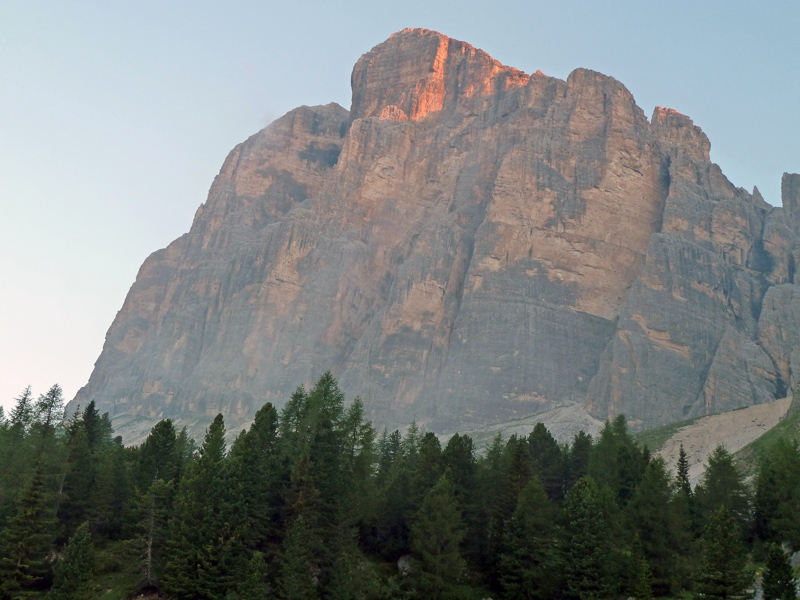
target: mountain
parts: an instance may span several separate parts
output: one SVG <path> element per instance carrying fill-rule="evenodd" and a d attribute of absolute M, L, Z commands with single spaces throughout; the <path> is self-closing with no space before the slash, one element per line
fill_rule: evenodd
<path fill-rule="evenodd" d="M 335 104 L 295 109 L 231 150 L 189 232 L 147 258 L 111 328 L 88 384 L 79 391 L 72 405 L 94 399 L 131 441 L 162 417 L 200 428 L 221 410 L 234 430 L 268 400 L 281 407 L 298 384 L 309 384 L 330 368 L 349 397 L 360 395 L 378 425 L 403 426 L 413 418 L 439 432 L 521 418 L 567 405 L 601 419 L 624 412 L 634 427 L 644 428 L 783 398 L 800 377 L 800 282 L 795 276 L 800 224 L 800 175 L 784 175 L 781 209 L 730 183 L 709 157 L 710 141 L 687 116 L 658 106 L 649 121 L 622 83 L 596 72 L 576 68 L 565 81 L 504 66 L 471 45 L 422 28 L 397 32 L 359 59 L 352 72 L 352 103 L 349 111 Z"/>

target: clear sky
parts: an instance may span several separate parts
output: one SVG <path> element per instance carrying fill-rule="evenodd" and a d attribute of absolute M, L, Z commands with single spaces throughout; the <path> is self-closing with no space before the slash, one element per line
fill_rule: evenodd
<path fill-rule="evenodd" d="M 58 381 L 69 400 L 88 379 L 107 330 L 146 256 L 185 232 L 230 148 L 293 107 L 334 102 L 350 108 L 349 72 L 358 57 L 399 29 L 424 26 L 473 44 L 507 65 L 564 78 L 576 67 L 587 67 L 615 77 L 628 87 L 649 118 L 655 105 L 670 107 L 690 116 L 711 138 L 712 158 L 735 185 L 750 189 L 756 184 L 768 202 L 778 205 L 781 173 L 800 172 L 800 2 L 607 0 L 600 2 L 473 1 L 315 2 L 263 0 L 259 2 L 0 0 L 0 341 L 0 403 L 8 408 L 26 384 L 38 395 Z"/>

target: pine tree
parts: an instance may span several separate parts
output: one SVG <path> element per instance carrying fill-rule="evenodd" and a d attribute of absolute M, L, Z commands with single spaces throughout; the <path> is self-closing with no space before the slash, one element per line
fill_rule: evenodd
<path fill-rule="evenodd" d="M 237 592 L 240 600 L 267 600 L 269 597 L 267 583 L 267 564 L 263 553 L 258 552 L 254 552 L 248 564 L 245 577 L 237 587 Z"/>
<path fill-rule="evenodd" d="M 587 476 L 578 481 L 566 496 L 563 507 L 564 533 L 564 568 L 565 588 L 562 593 L 566 599 L 589 600 L 611 597 L 613 587 L 611 576 L 609 530 L 600 489 L 591 477 Z"/>
<path fill-rule="evenodd" d="M 674 525 L 668 508 L 671 502 L 671 480 L 662 459 L 658 458 L 650 462 L 641 481 L 626 509 L 629 526 L 638 537 L 642 552 L 652 571 L 653 589 L 657 596 L 668 596 L 676 577 L 678 550 L 676 540 L 673 534 Z"/>
<path fill-rule="evenodd" d="M 528 437 L 529 450 L 532 458 L 535 473 L 538 477 L 545 489 L 549 498 L 554 501 L 560 501 L 564 495 L 564 483 L 563 479 L 564 467 L 562 460 L 562 453 L 558 443 L 542 422 L 538 422 Z"/>
<path fill-rule="evenodd" d="M 794 600 L 797 596 L 797 584 L 788 555 L 778 544 L 772 543 L 768 551 L 766 565 L 762 578 L 762 587 L 764 595 L 764 600 Z"/>
<path fill-rule="evenodd" d="M 161 574 L 163 567 L 163 556 L 167 542 L 167 524 L 169 508 L 169 499 L 172 493 L 173 482 L 166 482 L 157 478 L 149 487 L 146 493 L 140 497 L 137 506 L 139 513 L 139 529 L 141 533 L 143 548 L 141 566 L 141 577 L 136 589 L 141 590 L 159 589 Z"/>
<path fill-rule="evenodd" d="M 236 554 L 240 550 L 237 532 L 230 528 L 230 511 L 237 507 L 231 500 L 230 481 L 226 479 L 225 464 L 226 449 L 224 420 L 220 413 L 208 429 L 197 460 L 190 467 L 180 484 L 170 525 L 168 548 L 169 559 L 164 569 L 162 580 L 164 590 L 179 600 L 213 599 L 232 588 L 237 574 Z"/>
<path fill-rule="evenodd" d="M 140 446 L 136 462 L 133 468 L 134 482 L 141 493 L 145 493 L 148 487 L 156 480 L 171 481 L 176 479 L 178 475 L 180 458 L 178 455 L 177 436 L 174 425 L 169 418 L 158 422 L 151 430 L 144 443 Z"/>
<path fill-rule="evenodd" d="M 509 600 L 519 600 L 548 599 L 553 597 L 559 586 L 559 562 L 555 521 L 556 509 L 549 499 L 539 479 L 533 478 L 521 492 L 517 507 L 505 530 L 503 549 L 499 562 L 500 582 L 505 593 L 504 597 Z"/>
<path fill-rule="evenodd" d="M 747 557 L 741 538 L 741 534 L 735 518 L 725 506 L 721 505 L 709 521 L 702 539 L 702 553 L 696 581 L 697 590 L 705 597 L 715 600 L 725 600 L 746 597 L 746 590 L 753 578 L 745 571 Z"/>
<path fill-rule="evenodd" d="M 760 460 L 756 478 L 755 509 L 756 533 L 762 540 L 788 544 L 793 551 L 800 550 L 800 441 L 779 440 L 764 452 Z"/>
<path fill-rule="evenodd" d="M 633 546 L 632 557 L 632 562 L 633 578 L 630 592 L 636 600 L 653 600 L 653 578 L 651 569 L 638 536 L 636 536 Z"/>
<path fill-rule="evenodd" d="M 592 437 L 581 430 L 574 437 L 572 445 L 569 450 L 567 462 L 565 493 L 569 491 L 577 481 L 588 474 L 592 449 L 593 441 Z"/>
<path fill-rule="evenodd" d="M 708 458 L 708 465 L 701 483 L 695 491 L 700 512 L 701 524 L 705 526 L 720 507 L 724 506 L 734 517 L 740 527 L 744 529 L 750 513 L 750 502 L 748 490 L 745 484 L 743 475 L 736 465 L 732 454 L 719 444 Z"/>
<path fill-rule="evenodd" d="M 419 510 L 426 496 L 436 484 L 443 473 L 444 469 L 441 446 L 437 436 L 431 432 L 426 432 L 421 438 L 416 456 L 413 460 L 409 460 L 410 473 L 409 510 L 413 513 Z"/>
<path fill-rule="evenodd" d="M 34 415 L 33 398 L 30 386 L 27 386 L 20 395 L 15 400 L 16 403 L 9 416 L 10 428 L 14 435 L 17 439 L 21 438 L 30 426 Z"/>
<path fill-rule="evenodd" d="M 235 481 L 242 504 L 242 509 L 239 515 L 240 521 L 233 525 L 241 531 L 243 541 L 250 551 L 257 549 L 267 553 L 269 559 L 275 554 L 280 537 L 279 523 L 286 483 L 283 466 L 279 460 L 278 438 L 277 434 L 278 418 L 277 412 L 271 403 L 267 403 L 256 412 L 254 422 L 248 431 L 238 436 L 231 449 L 230 458 L 230 478 Z"/>
<path fill-rule="evenodd" d="M 679 456 L 677 464 L 676 483 L 679 493 L 689 500 L 692 496 L 692 490 L 689 475 L 689 466 L 688 457 L 685 451 L 683 444 L 680 444 Z"/>
<path fill-rule="evenodd" d="M 87 588 L 88 583 L 92 578 L 94 566 L 94 549 L 87 522 L 83 522 L 77 529 L 75 533 L 70 539 L 65 549 L 62 560 L 56 569 L 53 586 L 47 596 L 48 600 L 77 600 L 90 597 Z"/>
<path fill-rule="evenodd" d="M 317 570 L 312 549 L 315 545 L 311 533 L 306 526 L 303 515 L 299 515 L 294 521 L 284 541 L 280 572 L 277 583 L 277 597 L 283 600 L 316 600 L 319 596 L 316 583 L 317 575 Z"/>
<path fill-rule="evenodd" d="M 10 520 L 0 536 L 0 599 L 15 599 L 22 596 L 26 590 L 39 584 L 48 573 L 48 568 L 45 561 L 53 538 L 52 529 L 53 518 L 48 504 L 44 487 L 41 465 L 37 465 L 30 480 L 18 498 L 16 514 Z"/>
<path fill-rule="evenodd" d="M 673 546 L 675 570 L 672 585 L 673 589 L 688 589 L 691 585 L 691 579 L 697 559 L 698 547 L 695 539 L 696 523 L 695 498 L 690 484 L 688 459 L 682 445 L 678 460 L 676 477 L 673 484 L 674 492 L 668 507 L 671 537 Z"/>
<path fill-rule="evenodd" d="M 459 583 L 463 577 L 466 565 L 461 555 L 459 546 L 464 536 L 460 515 L 454 495 L 454 489 L 446 475 L 442 475 L 439 480 L 426 497 L 416 517 L 411 534 L 411 544 L 415 557 L 419 560 L 420 568 L 417 586 L 422 597 L 437 600 L 453 598 L 459 598 Z"/>
<path fill-rule="evenodd" d="M 35 419 L 41 430 L 42 437 L 46 437 L 54 433 L 56 426 L 63 415 L 64 409 L 64 402 L 62 389 L 58 384 L 54 384 L 47 393 L 40 396 L 36 403 L 34 410 Z"/>

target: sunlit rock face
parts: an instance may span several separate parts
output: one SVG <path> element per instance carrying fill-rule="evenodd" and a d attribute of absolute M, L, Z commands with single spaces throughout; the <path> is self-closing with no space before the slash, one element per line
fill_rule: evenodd
<path fill-rule="evenodd" d="M 360 394 L 377 425 L 401 426 L 414 419 L 440 432 L 535 414 L 561 404 L 578 402 L 601 419 L 624 411 L 633 424 L 648 426 L 771 400 L 800 378 L 799 289 L 794 287 L 800 199 L 800 176 L 784 178 L 784 209 L 731 185 L 709 158 L 709 140 L 685 115 L 658 107 L 649 122 L 624 85 L 605 75 L 578 68 L 565 81 L 503 66 L 481 50 L 429 30 L 403 30 L 361 57 L 353 69 L 351 111 L 336 105 L 297 108 L 235 148 L 227 158 L 189 232 L 146 260 L 110 330 L 93 374 L 74 402 L 97 401 L 132 441 L 159 418 L 171 417 L 197 430 L 221 410 L 234 428 L 247 422 L 265 401 L 281 406 L 298 384 L 310 384 L 330 368 L 349 397 Z"/>

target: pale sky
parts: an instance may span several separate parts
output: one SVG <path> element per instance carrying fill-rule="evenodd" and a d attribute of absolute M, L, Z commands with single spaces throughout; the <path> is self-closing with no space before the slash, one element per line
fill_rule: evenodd
<path fill-rule="evenodd" d="M 735 185 L 750 189 L 756 184 L 768 202 L 779 204 L 782 172 L 800 172 L 800 3 L 702 0 L 660 2 L 611 0 L 599 2 L 472 1 L 328 2 L 70 1 L 0 0 L 0 403 L 7 408 L 28 383 L 37 396 L 58 381 L 69 400 L 88 379 L 108 329 L 145 257 L 187 231 L 227 153 L 237 144 L 295 106 L 336 102 L 349 109 L 351 68 L 360 55 L 404 27 L 427 27 L 475 45 L 504 63 L 530 73 L 538 70 L 563 79 L 576 67 L 590 68 L 614 77 L 626 85 L 649 118 L 656 104 L 688 114 L 710 137 L 712 158 Z"/>

